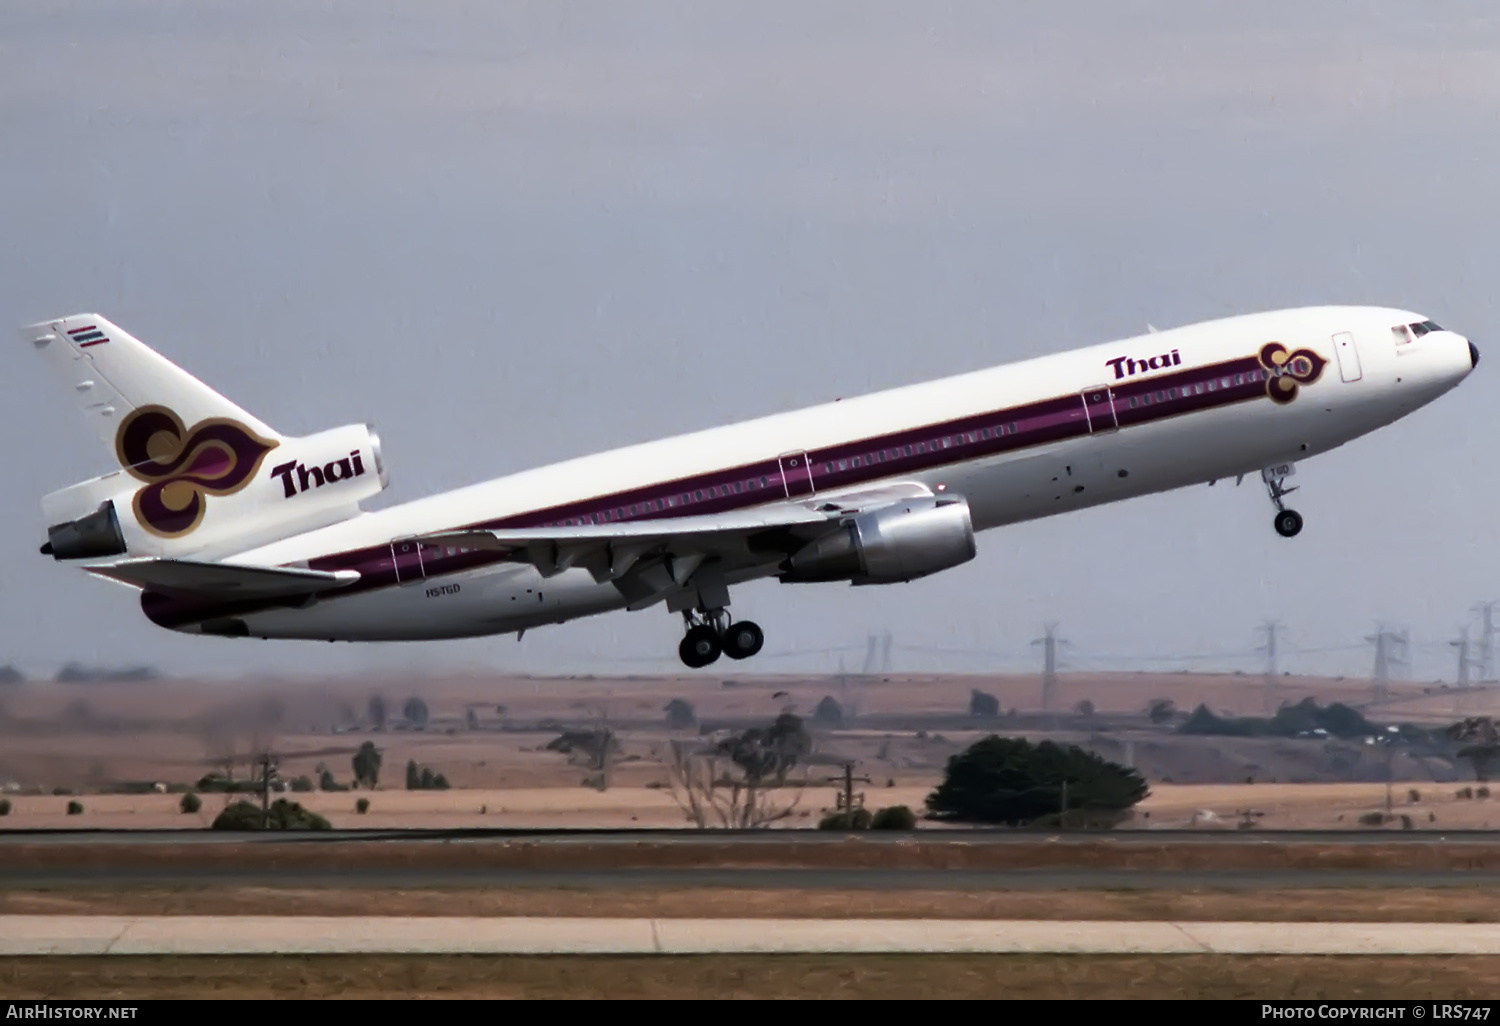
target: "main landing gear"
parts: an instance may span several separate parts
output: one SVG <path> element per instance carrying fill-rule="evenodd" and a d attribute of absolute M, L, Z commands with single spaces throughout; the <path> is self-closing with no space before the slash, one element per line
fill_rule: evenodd
<path fill-rule="evenodd" d="M 736 660 L 748 658 L 759 652 L 763 646 L 764 636 L 759 626 L 750 621 L 731 622 L 725 609 L 683 613 L 687 633 L 679 646 L 679 656 L 689 668 L 701 668 L 714 663 L 722 653 Z"/>
<path fill-rule="evenodd" d="M 1293 464 L 1285 464 L 1280 466 L 1263 470 L 1262 475 L 1270 497 L 1277 510 L 1274 520 L 1274 528 L 1280 536 L 1289 538 L 1298 534 L 1303 526 L 1303 518 L 1297 511 L 1286 508 L 1282 501 L 1283 497 L 1296 490 L 1296 486 L 1286 487 L 1284 483 L 1286 478 L 1294 472 Z"/>

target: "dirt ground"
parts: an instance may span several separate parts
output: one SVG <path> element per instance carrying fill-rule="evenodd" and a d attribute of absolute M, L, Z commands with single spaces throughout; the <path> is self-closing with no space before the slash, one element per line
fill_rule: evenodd
<path fill-rule="evenodd" d="M 1095 999 L 1392 999 L 1489 1000 L 1500 988 L 1500 960 L 1485 956 L 1031 956 L 1021 955 L 731 956 L 502 956 L 128 957 L 9 958 L 0 960 L 0 988 L 10 999 L 311 998 L 433 998 L 612 999 L 616 998 Z"/>
<path fill-rule="evenodd" d="M 1395 843 L 1334 843 L 1247 839 L 1246 843 L 1156 839 L 1145 833 L 1106 835 L 1062 842 L 1043 833 L 998 843 L 946 843 L 924 840 L 921 834 L 870 839 L 865 836 L 820 837 L 815 844 L 773 834 L 748 842 L 707 833 L 675 839 L 643 838 L 627 844 L 575 839 L 563 841 L 526 838 L 472 839 L 456 843 L 397 840 L 284 840 L 280 837 L 210 844 L 134 843 L 92 839 L 87 843 L 49 843 L 44 836 L 4 845 L 5 869 L 15 871 L 192 872 L 294 872 L 335 868 L 349 873 L 395 870 L 431 873 L 436 881 L 446 871 L 591 871 L 716 868 L 859 870 L 1109 870 L 1260 872 L 1311 870 L 1444 872 L 1500 870 L 1500 844 L 1411 839 Z"/>
<path fill-rule="evenodd" d="M 0 889 L 0 915 L 128 915 L 485 916 L 567 916 L 613 918 L 781 918 L 893 918 L 1154 921 L 1395 922 L 1500 922 L 1500 888 L 1267 890 L 1252 892 L 1197 890 L 940 891 L 788 890 L 688 887 L 668 889 L 637 887 L 615 890 L 460 888 L 402 889 L 289 888 L 240 887 L 202 888 L 131 887 L 116 889 Z"/>

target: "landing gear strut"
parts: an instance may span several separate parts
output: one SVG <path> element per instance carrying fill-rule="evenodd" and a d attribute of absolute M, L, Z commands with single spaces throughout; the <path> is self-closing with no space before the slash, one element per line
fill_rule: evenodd
<path fill-rule="evenodd" d="M 724 653 L 736 660 L 745 659 L 759 652 L 764 644 L 764 635 L 759 626 L 750 621 L 731 622 L 725 609 L 698 611 L 687 611 L 683 613 L 686 630 L 685 636 L 679 647 L 679 655 L 685 665 L 694 669 L 709 666 Z"/>
<path fill-rule="evenodd" d="M 1286 508 L 1282 501 L 1283 497 L 1296 490 L 1296 486 L 1286 487 L 1284 483 L 1286 478 L 1294 472 L 1292 464 L 1285 464 L 1280 466 L 1263 470 L 1262 475 L 1272 502 L 1277 510 L 1273 523 L 1278 535 L 1289 538 L 1297 535 L 1303 527 L 1303 518 L 1297 511 Z"/>

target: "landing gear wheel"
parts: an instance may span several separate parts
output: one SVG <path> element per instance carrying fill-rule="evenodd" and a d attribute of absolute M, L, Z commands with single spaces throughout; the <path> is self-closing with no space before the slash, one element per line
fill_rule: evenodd
<path fill-rule="evenodd" d="M 729 626 L 722 638 L 723 653 L 734 659 L 745 659 L 758 653 L 764 644 L 764 635 L 758 625 L 750 621 L 740 621 Z"/>
<path fill-rule="evenodd" d="M 1277 513 L 1274 522 L 1275 529 L 1280 536 L 1289 538 L 1298 534 L 1303 526 L 1303 517 L 1294 510 L 1284 509 Z"/>
<path fill-rule="evenodd" d="M 711 625 L 701 624 L 691 628 L 679 646 L 679 655 L 684 664 L 691 668 L 701 668 L 712 664 L 721 655 L 722 647 L 718 634 Z"/>

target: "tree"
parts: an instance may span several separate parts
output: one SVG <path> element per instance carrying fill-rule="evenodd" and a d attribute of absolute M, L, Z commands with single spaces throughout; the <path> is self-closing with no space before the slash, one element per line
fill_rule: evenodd
<path fill-rule="evenodd" d="M 352 760 L 353 770 L 356 782 L 361 786 L 373 789 L 377 786 L 382 760 L 381 754 L 370 740 L 362 743 Z"/>
<path fill-rule="evenodd" d="M 680 698 L 673 698 L 664 708 L 668 728 L 674 730 L 688 729 L 696 725 L 697 721 L 695 710 L 692 704 Z"/>
<path fill-rule="evenodd" d="M 428 709 L 425 702 L 420 698 L 415 696 L 408 699 L 403 706 L 403 716 L 414 729 L 424 730 L 428 722 Z"/>
<path fill-rule="evenodd" d="M 376 731 L 382 731 L 386 728 L 388 719 L 388 711 L 384 698 L 377 694 L 369 699 L 367 709 L 372 728 Z"/>
<path fill-rule="evenodd" d="M 1149 793 L 1145 781 L 1135 770 L 1115 764 L 1075 746 L 1063 747 L 1047 740 L 1035 745 L 1027 740 L 990 735 L 948 760 L 943 782 L 927 799 L 927 807 L 936 819 L 1021 825 L 1061 813 L 1080 813 L 1078 819 L 1093 822 L 1109 822 L 1119 818 Z"/>
<path fill-rule="evenodd" d="M 1000 713 L 1000 702 L 996 696 L 975 689 L 970 692 L 969 715 L 978 718 L 991 718 L 998 717 Z"/>
<path fill-rule="evenodd" d="M 1177 710 L 1173 701 L 1169 699 L 1154 699 L 1148 705 L 1147 714 L 1152 724 L 1159 724 L 1168 722 L 1176 715 Z"/>
<path fill-rule="evenodd" d="M 414 760 L 409 760 L 405 770 L 405 785 L 407 790 L 418 790 L 422 788 L 420 768 Z"/>
<path fill-rule="evenodd" d="M 843 710 L 839 703 L 831 696 L 825 696 L 814 709 L 813 718 L 816 723 L 827 726 L 840 726 L 843 721 Z"/>
<path fill-rule="evenodd" d="M 1476 779 L 1482 782 L 1490 780 L 1490 772 L 1497 760 L 1500 760 L 1500 733 L 1491 717 L 1482 716 L 1469 718 L 1451 725 L 1445 732 L 1447 739 L 1462 745 L 1456 753 L 1457 757 L 1469 760 L 1474 770 Z"/>
<path fill-rule="evenodd" d="M 666 760 L 673 796 L 689 819 L 702 829 L 712 824 L 734 829 L 763 827 L 793 815 L 802 797 L 806 782 L 805 760 L 812 750 L 812 740 L 800 718 L 785 712 L 767 728 L 753 728 L 715 741 L 687 741 L 675 739 L 669 742 Z"/>

